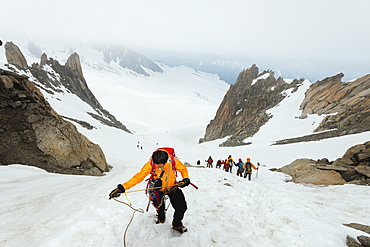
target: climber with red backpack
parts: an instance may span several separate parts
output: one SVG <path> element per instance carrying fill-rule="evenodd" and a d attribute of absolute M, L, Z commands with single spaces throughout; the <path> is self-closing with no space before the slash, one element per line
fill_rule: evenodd
<path fill-rule="evenodd" d="M 208 156 L 210 157 L 206 160 L 204 161 L 207 162 L 207 168 L 213 168 L 213 160 L 211 156 Z"/>
<path fill-rule="evenodd" d="M 166 210 L 164 200 L 167 195 L 174 210 L 172 225 L 173 229 L 181 233 L 186 232 L 187 228 L 182 223 L 183 218 L 187 208 L 187 204 L 183 192 L 179 187 L 182 188 L 191 184 L 190 181 L 187 168 L 185 166 L 180 160 L 175 157 L 174 148 L 160 148 L 155 150 L 149 160 L 142 168 L 139 172 L 126 182 L 122 184 L 118 184 L 117 188 L 112 191 L 109 195 L 109 199 L 116 197 L 118 197 L 127 190 L 141 182 L 148 175 L 150 175 L 148 186 L 148 189 L 151 201 L 157 212 L 157 217 L 156 224 L 164 223 L 166 218 L 165 211 Z M 182 180 L 176 183 L 177 171 L 181 174 Z"/>

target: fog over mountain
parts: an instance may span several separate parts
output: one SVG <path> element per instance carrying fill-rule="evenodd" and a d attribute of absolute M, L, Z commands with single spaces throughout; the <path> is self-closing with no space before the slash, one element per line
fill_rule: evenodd
<path fill-rule="evenodd" d="M 103 52 L 85 44 L 34 42 L 34 47 L 50 59 L 57 61 L 62 66 L 70 66 L 69 57 L 81 59 L 81 71 L 89 88 L 99 103 L 127 127 L 131 133 L 108 125 L 88 114 L 94 108 L 66 87 L 58 84 L 53 90 L 42 85 L 39 79 L 32 76 L 26 65 L 21 70 L 1 59 L 0 68 L 13 70 L 23 75 L 17 77 L 32 81 L 38 86 L 47 101 L 57 113 L 77 121 L 70 120 L 81 133 L 100 146 L 104 153 L 111 170 L 101 177 L 54 174 L 38 168 L 18 164 L 0 165 L 0 223 L 1 233 L 0 244 L 8 247 L 29 246 L 123 246 L 216 246 L 327 246 L 344 247 L 349 239 L 355 239 L 360 235 L 370 236 L 363 231 L 350 227 L 348 223 L 368 224 L 370 214 L 368 205 L 369 187 L 352 184 L 322 186 L 287 182 L 292 177 L 269 169 L 283 166 L 299 158 L 336 160 L 351 146 L 369 141 L 369 132 L 360 133 L 322 140 L 281 145 L 270 145 L 276 140 L 311 133 L 325 116 L 309 113 L 305 119 L 298 119 L 302 112 L 297 106 L 304 98 L 304 92 L 310 85 L 307 80 L 296 90 L 282 88 L 282 102 L 268 111 L 272 117 L 254 136 L 248 138 L 250 145 L 231 147 L 219 147 L 228 137 L 199 144 L 197 140 L 205 134 L 205 127 L 214 116 L 230 86 L 217 75 L 195 70 L 185 66 L 171 67 L 162 63 L 155 63 L 162 71 L 155 71 L 138 62 L 135 67 L 140 69 L 136 71 L 121 63 L 124 52 L 111 52 L 117 59 L 107 59 Z M 172 207 L 167 210 L 167 221 L 163 224 L 155 224 L 155 210 L 150 205 L 148 212 L 144 211 L 148 204 L 148 199 L 143 191 L 119 197 L 121 201 L 131 203 L 134 208 L 143 208 L 143 213 L 137 213 L 131 222 L 134 211 L 126 205 L 108 199 L 109 192 L 139 171 L 155 149 L 163 146 L 173 146 L 180 160 L 187 163 L 191 181 L 198 186 L 198 190 L 190 186 L 183 189 L 188 207 L 183 223 L 190 230 L 181 236 L 171 229 Z M 253 171 L 252 181 L 235 175 L 236 170 L 229 172 L 214 168 L 205 168 L 205 161 L 210 155 L 216 160 L 231 156 L 245 160 L 249 157 L 254 164 L 260 164 L 258 171 Z M 63 78 L 46 59 L 42 59 L 28 48 L 28 42 L 23 43 L 14 41 L 25 55 L 28 65 L 34 62 L 46 72 L 47 76 L 57 82 Z M 265 83 L 271 92 L 274 88 L 272 74 L 267 78 L 266 73 L 248 81 L 250 87 Z M 144 58 L 140 53 L 131 52 L 132 58 Z M 135 189 L 145 189 L 146 182 L 137 185 Z M 0 104 L 1 109 L 11 110 L 12 106 Z M 7 128 L 1 128 L 0 134 L 6 135 Z M 92 128 L 81 125 L 81 121 L 89 123 Z M 17 104 L 14 109 L 21 109 L 23 103 Z M 10 98 L 1 98 L 7 103 Z M 199 159 L 202 165 L 195 165 Z M 282 79 L 277 82 L 283 84 Z"/>
<path fill-rule="evenodd" d="M 2 16 L 6 23 L 0 26 L 0 39 L 5 41 L 14 39 L 14 35 L 23 35 L 68 41 L 72 39 L 85 42 L 100 42 L 126 46 L 140 54 L 144 54 L 154 61 L 161 61 L 172 66 L 172 61 L 163 59 L 163 55 L 168 57 L 175 56 L 182 58 L 183 64 L 193 57 L 198 62 L 222 60 L 247 64 L 246 69 L 253 64 L 258 64 L 260 68 L 277 70 L 286 78 L 306 78 L 313 82 L 340 73 L 345 74 L 345 80 L 357 78 L 367 73 L 370 66 L 369 53 L 370 36 L 368 32 L 370 20 L 367 11 L 370 7 L 370 2 L 366 0 L 329 0 L 324 2 L 319 0 L 303 0 L 267 1 L 249 0 L 219 1 L 205 0 L 201 2 L 194 0 L 184 2 L 122 1 L 103 2 L 95 0 L 78 2 L 70 0 L 51 4 L 41 0 L 29 2 L 16 0 L 4 2 Z M 220 73 L 230 83 L 235 83 L 233 79 Z M 25 20 L 38 25 L 25 25 Z M 213 66 L 208 72 L 214 72 Z M 195 70 L 202 68 L 196 65 Z M 234 77 L 236 72 L 231 70 Z"/>

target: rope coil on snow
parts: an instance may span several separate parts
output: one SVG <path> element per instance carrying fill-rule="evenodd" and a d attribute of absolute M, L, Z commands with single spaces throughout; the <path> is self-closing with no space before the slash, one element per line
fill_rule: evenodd
<path fill-rule="evenodd" d="M 126 198 L 129 203 L 124 202 L 114 198 L 113 199 L 118 202 L 126 205 L 132 209 L 134 211 L 130 220 L 128 224 L 125 229 L 123 238 L 124 246 L 126 247 L 126 234 L 128 230 L 128 228 L 132 222 L 135 214 L 137 212 L 144 213 L 144 210 L 140 208 L 137 208 L 137 209 L 131 206 L 131 203 L 126 193 L 142 191 L 148 190 L 150 189 L 141 189 L 143 190 L 138 190 L 121 193 L 119 194 L 125 194 Z M 166 196 L 172 191 L 185 184 L 181 181 L 173 185 L 173 187 L 165 192 L 163 197 L 162 198 L 160 206 L 162 205 L 164 201 Z M 197 189 L 199 188 L 194 185 L 195 184 L 189 183 Z M 154 188 L 150 188 L 153 189 L 158 189 L 163 187 L 156 187 Z M 156 208 L 157 209 L 160 207 Z"/>
<path fill-rule="evenodd" d="M 131 206 L 132 205 L 125 202 L 119 200 L 115 198 L 113 198 L 114 200 L 118 202 L 126 205 L 132 209 L 133 211 L 134 209 L 134 211 L 130 220 L 128 224 L 125 229 L 123 238 L 124 246 L 126 247 L 126 235 L 128 228 L 132 222 L 135 214 L 137 212 L 144 213 L 144 210 L 140 208 L 137 208 L 137 209 Z M 126 197 L 127 199 L 127 196 Z"/>

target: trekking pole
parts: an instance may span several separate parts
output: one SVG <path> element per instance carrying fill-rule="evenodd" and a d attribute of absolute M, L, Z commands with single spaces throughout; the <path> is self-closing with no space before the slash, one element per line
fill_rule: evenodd
<path fill-rule="evenodd" d="M 256 178 L 258 178 L 258 173 L 260 164 L 261 163 L 257 162 L 257 169 Z"/>

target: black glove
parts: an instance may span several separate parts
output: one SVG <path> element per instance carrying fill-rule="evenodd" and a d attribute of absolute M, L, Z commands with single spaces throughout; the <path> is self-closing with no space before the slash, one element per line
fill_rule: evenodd
<path fill-rule="evenodd" d="M 116 197 L 117 197 L 121 196 L 119 195 L 125 192 L 125 190 L 123 186 L 121 185 L 123 184 L 119 184 L 116 189 L 112 190 L 109 195 L 109 199 Z"/>
<path fill-rule="evenodd" d="M 182 188 L 188 186 L 190 183 L 190 179 L 189 178 L 185 178 L 179 182 L 180 185 L 178 186 Z"/>

